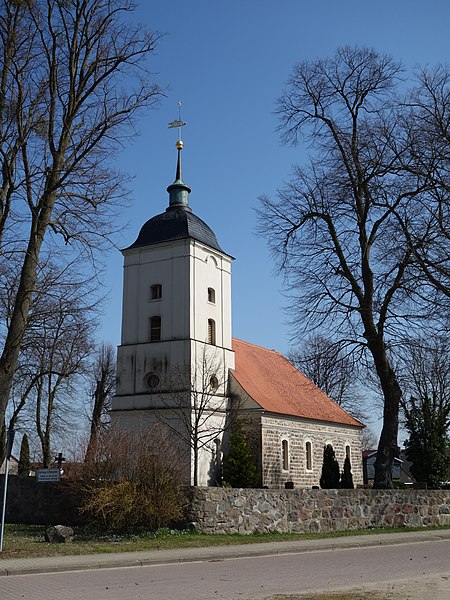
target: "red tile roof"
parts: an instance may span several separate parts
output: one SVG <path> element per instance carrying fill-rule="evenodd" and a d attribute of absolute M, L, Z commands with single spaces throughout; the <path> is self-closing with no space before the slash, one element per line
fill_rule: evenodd
<path fill-rule="evenodd" d="M 265 410 L 269 412 L 340 424 L 363 427 L 363 424 L 351 416 L 316 386 L 288 360 L 278 352 L 264 348 L 233 338 L 233 349 L 235 353 L 235 370 L 230 373 L 248 395 Z"/>

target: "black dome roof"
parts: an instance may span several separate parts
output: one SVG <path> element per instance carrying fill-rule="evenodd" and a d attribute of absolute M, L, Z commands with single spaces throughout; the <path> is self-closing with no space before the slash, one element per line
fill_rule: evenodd
<path fill-rule="evenodd" d="M 165 212 L 158 215 L 147 221 L 142 227 L 136 240 L 128 249 L 150 245 L 180 239 L 190 238 L 201 242 L 210 247 L 223 253 L 221 248 L 214 233 L 209 226 L 192 212 L 190 208 L 174 206 L 168 208 Z"/>

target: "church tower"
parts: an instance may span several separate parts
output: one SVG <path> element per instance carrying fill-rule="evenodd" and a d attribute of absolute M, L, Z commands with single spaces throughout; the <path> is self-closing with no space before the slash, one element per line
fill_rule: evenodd
<path fill-rule="evenodd" d="M 158 421 L 180 429 L 179 439 L 190 438 L 179 409 L 190 405 L 193 427 L 201 402 L 204 415 L 197 426 L 210 430 L 197 441 L 185 441 L 190 459 L 186 463 L 186 480 L 199 485 L 209 485 L 211 477 L 211 464 L 218 455 L 228 404 L 228 371 L 234 368 L 231 327 L 231 269 L 232 257 L 223 251 L 210 227 L 194 214 L 189 204 L 190 189 L 182 179 L 181 158 L 183 143 L 179 138 L 176 145 L 178 155 L 175 181 L 168 187 L 169 205 L 164 212 L 153 217 L 144 224 L 135 242 L 124 250 L 124 275 L 121 343 L 118 349 L 116 394 L 113 399 L 111 412 L 113 423 L 122 428 L 136 430 L 150 428 Z"/>

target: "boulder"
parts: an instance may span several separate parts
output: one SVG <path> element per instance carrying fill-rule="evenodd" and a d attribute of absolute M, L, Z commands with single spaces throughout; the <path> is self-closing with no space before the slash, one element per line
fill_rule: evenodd
<path fill-rule="evenodd" d="M 61 543 L 72 542 L 74 533 L 73 529 L 67 526 L 59 525 L 46 527 L 45 536 L 45 541 L 52 543 Z"/>

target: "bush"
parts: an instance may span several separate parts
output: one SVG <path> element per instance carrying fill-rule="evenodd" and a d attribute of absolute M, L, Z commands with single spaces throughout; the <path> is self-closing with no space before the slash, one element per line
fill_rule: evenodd
<path fill-rule="evenodd" d="M 249 443 L 241 422 L 239 419 L 235 419 L 232 428 L 230 437 L 228 453 L 224 459 L 223 466 L 223 484 L 228 485 L 234 488 L 251 488 L 259 486 L 259 478 L 254 455 Z"/>
<path fill-rule="evenodd" d="M 158 429 L 138 435 L 125 432 L 111 431 L 98 440 L 85 465 L 81 487 L 81 497 L 80 510 L 89 523 L 99 528 L 123 532 L 143 528 L 154 531 L 161 527 L 177 524 L 183 519 L 187 503 L 186 490 L 182 484 L 178 458 L 166 436 Z"/>
<path fill-rule="evenodd" d="M 393 481 L 393 488 L 396 489 L 400 489 L 404 490 L 405 489 L 413 489 L 412 485 L 407 485 L 403 482 L 396 480 L 397 481 Z"/>
<path fill-rule="evenodd" d="M 335 457 L 335 453 L 332 445 L 330 443 L 324 447 L 322 471 L 320 481 L 320 487 L 324 489 L 334 489 L 339 487 L 340 473 L 339 465 Z"/>
<path fill-rule="evenodd" d="M 354 485 L 352 476 L 350 459 L 347 455 L 344 462 L 344 468 L 341 477 L 339 487 L 343 489 L 354 489 Z"/>

